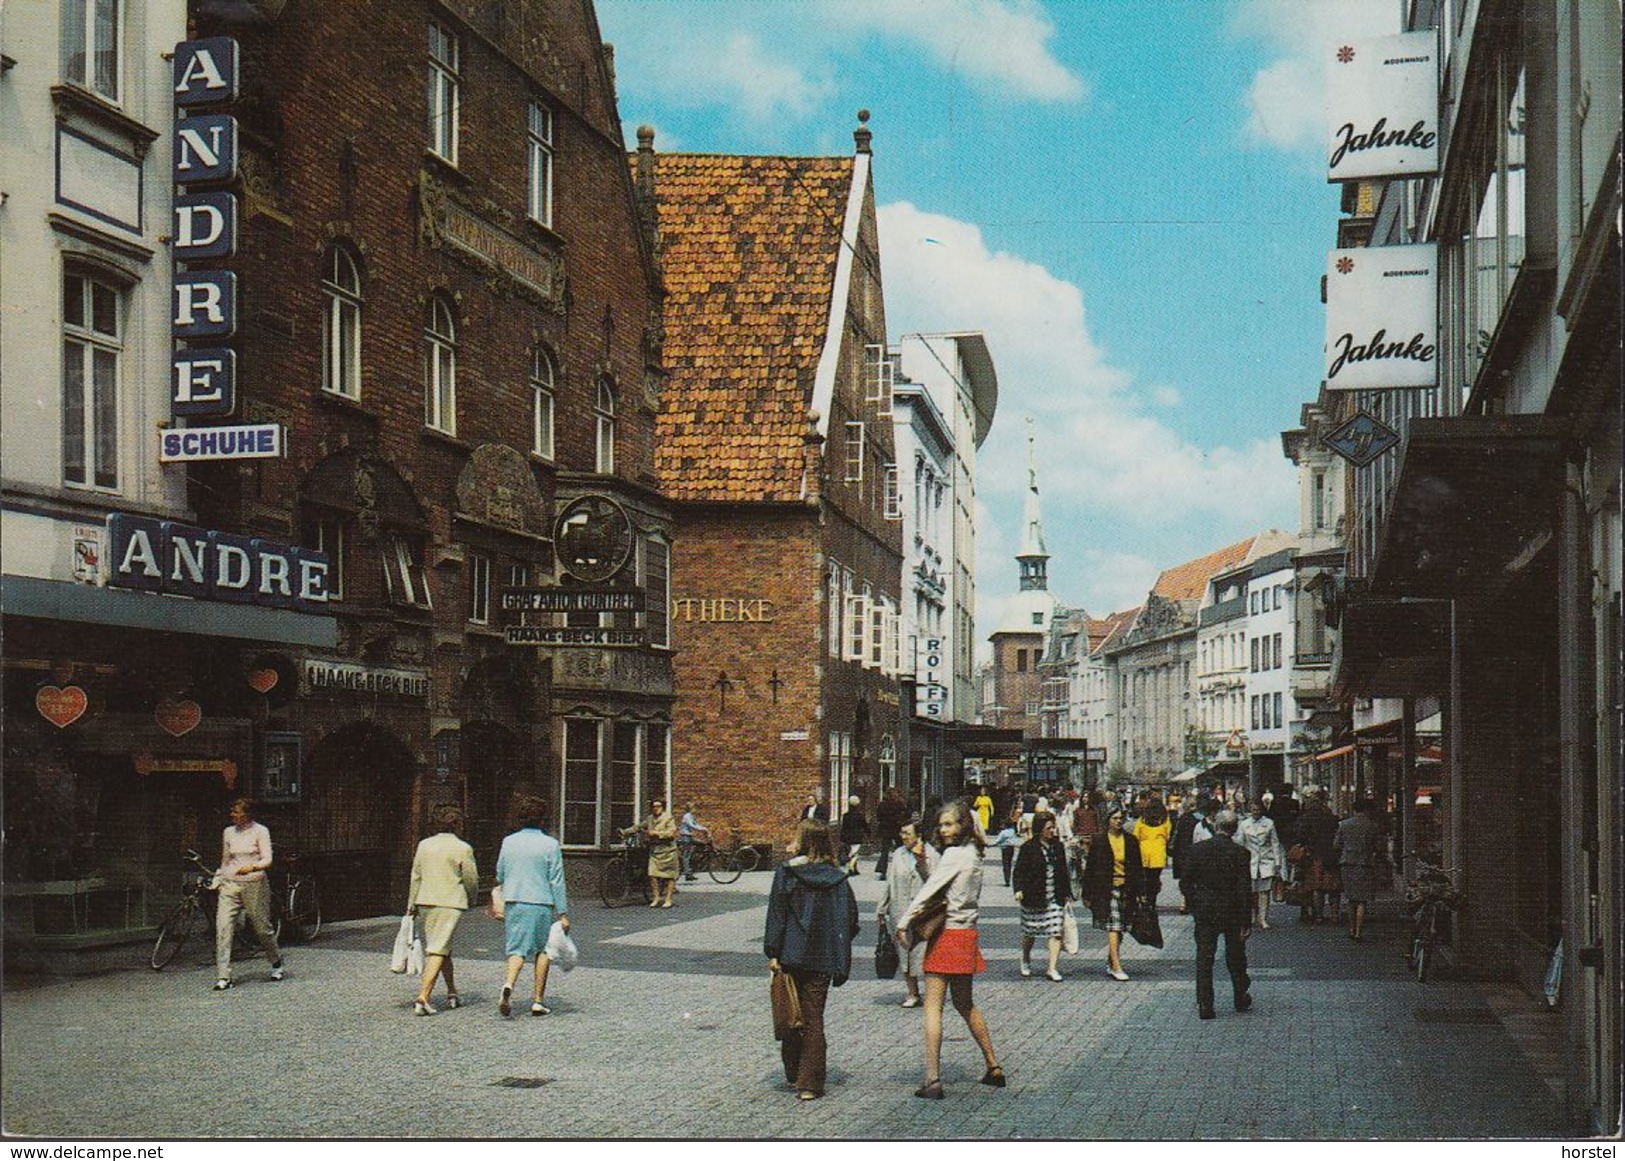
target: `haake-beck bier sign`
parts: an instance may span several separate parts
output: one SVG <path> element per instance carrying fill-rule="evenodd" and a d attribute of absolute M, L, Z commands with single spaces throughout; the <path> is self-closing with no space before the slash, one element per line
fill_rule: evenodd
<path fill-rule="evenodd" d="M 1337 182 L 1380 177 L 1415 177 L 1439 172 L 1439 75 L 1435 32 L 1408 33 L 1372 39 L 1335 41 L 1328 45 L 1328 182 Z"/>
<path fill-rule="evenodd" d="M 112 513 L 107 517 L 109 586 L 216 601 L 225 601 L 312 612 L 321 611 L 329 599 L 327 584 L 329 556 L 316 550 L 125 513 Z"/>
<path fill-rule="evenodd" d="M 1437 311 L 1436 288 L 1437 248 L 1432 244 L 1330 250 L 1327 267 L 1325 383 L 1329 390 L 1361 390 L 1436 386 L 1437 380 Z"/>
<path fill-rule="evenodd" d="M 225 36 L 181 42 L 173 56 L 173 90 L 176 113 L 173 146 L 174 217 L 171 252 L 175 263 L 172 336 L 182 344 L 173 354 L 171 413 L 177 417 L 231 415 L 235 409 L 236 371 L 235 354 L 227 345 L 237 328 L 238 290 L 235 273 L 193 268 L 191 264 L 232 257 L 238 242 L 238 196 L 224 188 L 236 179 L 239 170 L 238 123 L 232 114 L 215 111 L 237 100 L 240 89 L 240 52 L 236 40 Z"/>

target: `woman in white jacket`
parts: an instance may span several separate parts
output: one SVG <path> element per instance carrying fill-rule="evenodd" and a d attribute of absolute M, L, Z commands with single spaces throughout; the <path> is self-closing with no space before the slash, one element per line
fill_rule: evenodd
<path fill-rule="evenodd" d="M 976 926 L 981 888 L 984 841 L 966 802 L 954 801 L 940 811 L 937 828 L 941 856 L 935 868 L 896 923 L 898 938 L 907 943 L 909 926 L 931 901 L 943 896 L 946 902 L 946 926 L 930 943 L 922 965 L 926 975 L 925 1016 L 926 1081 L 914 1094 L 925 1099 L 943 1099 L 945 1094 L 939 1077 L 944 1001 L 951 994 L 955 1010 L 964 1018 L 971 1034 L 985 1058 L 986 1070 L 980 1083 L 1002 1088 L 1007 1080 L 998 1062 L 985 1020 L 972 998 L 973 975 L 988 967 L 978 948 Z"/>
<path fill-rule="evenodd" d="M 1271 925 L 1267 922 L 1274 880 L 1284 864 L 1284 853 L 1274 822 L 1264 814 L 1264 804 L 1257 798 L 1248 803 L 1248 816 L 1239 822 L 1236 841 L 1247 850 L 1251 861 L 1251 873 L 1254 902 L 1254 923 L 1260 930 L 1267 930 Z"/>
<path fill-rule="evenodd" d="M 890 923 L 894 912 L 911 901 L 940 861 L 937 851 L 920 837 L 918 824 L 910 820 L 899 828 L 900 845 L 892 851 L 888 861 L 884 887 L 876 912 L 881 929 L 886 937 L 896 939 Z M 922 971 L 927 949 L 923 942 L 911 948 L 899 940 L 899 951 L 908 993 L 901 1005 L 906 1008 L 920 1007 L 922 1002 L 918 978 Z"/>

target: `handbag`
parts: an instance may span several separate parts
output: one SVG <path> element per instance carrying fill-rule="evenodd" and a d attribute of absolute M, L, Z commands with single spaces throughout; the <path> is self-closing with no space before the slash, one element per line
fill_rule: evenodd
<path fill-rule="evenodd" d="M 1078 924 L 1076 916 L 1072 903 L 1068 901 L 1063 907 L 1062 940 L 1063 950 L 1068 954 L 1077 954 L 1080 945 Z"/>
<path fill-rule="evenodd" d="M 415 936 L 415 921 L 413 915 L 407 914 L 402 917 L 392 949 L 390 963 L 390 971 L 396 974 L 403 974 L 409 971 L 411 949 Z"/>
<path fill-rule="evenodd" d="M 775 1039 L 781 1041 L 799 1032 L 804 1027 L 798 991 L 794 979 L 786 972 L 776 971 L 771 974 L 770 987 L 770 997 Z"/>
<path fill-rule="evenodd" d="M 1139 944 L 1159 949 L 1165 946 L 1159 920 L 1155 906 L 1139 906 L 1129 925 L 1129 933 Z"/>
<path fill-rule="evenodd" d="M 579 952 L 577 946 L 558 920 L 553 922 L 545 945 L 544 952 L 552 963 L 556 964 L 565 972 L 572 971 L 579 961 Z"/>
<path fill-rule="evenodd" d="M 900 966 L 900 954 L 891 933 L 882 927 L 880 931 L 875 951 L 875 971 L 877 979 L 889 980 L 894 978 Z"/>
<path fill-rule="evenodd" d="M 487 910 L 488 915 L 494 919 L 503 919 L 505 915 L 505 903 L 500 885 L 494 885 L 491 890 Z"/>
<path fill-rule="evenodd" d="M 941 896 L 924 905 L 907 927 L 910 948 L 923 943 L 928 943 L 938 935 L 945 927 L 947 918 L 947 900 Z"/>

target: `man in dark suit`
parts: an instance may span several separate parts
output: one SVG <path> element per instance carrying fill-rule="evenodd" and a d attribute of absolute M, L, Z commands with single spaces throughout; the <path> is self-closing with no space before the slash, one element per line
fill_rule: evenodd
<path fill-rule="evenodd" d="M 1213 974 L 1218 938 L 1224 936 L 1227 967 L 1231 975 L 1235 1010 L 1245 1013 L 1252 1005 L 1244 944 L 1251 925 L 1251 897 L 1250 860 L 1246 850 L 1233 841 L 1239 824 L 1235 812 L 1225 809 L 1212 818 L 1214 839 L 1191 845 L 1180 880 L 1195 920 L 1197 1000 L 1201 1019 L 1215 1018 Z"/>

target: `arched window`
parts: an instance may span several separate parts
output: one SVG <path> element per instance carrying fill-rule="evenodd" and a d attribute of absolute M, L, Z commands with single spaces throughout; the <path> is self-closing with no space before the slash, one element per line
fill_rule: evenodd
<path fill-rule="evenodd" d="M 437 296 L 431 301 L 425 335 L 426 345 L 426 426 L 454 435 L 456 431 L 455 395 L 456 387 L 456 335 L 451 309 L 443 297 Z"/>
<path fill-rule="evenodd" d="M 613 473 L 615 469 L 615 393 L 608 377 L 599 379 L 596 403 L 594 410 L 596 425 L 596 471 L 603 474 Z"/>
<path fill-rule="evenodd" d="M 530 376 L 530 383 L 533 402 L 533 454 L 549 459 L 554 458 L 554 415 L 556 374 L 553 360 L 545 349 L 538 347 L 534 353 Z"/>
<path fill-rule="evenodd" d="M 327 302 L 323 322 L 323 390 L 355 400 L 360 400 L 361 374 L 360 348 L 362 295 L 359 270 L 353 257 L 343 246 L 333 246 L 323 287 Z"/>

